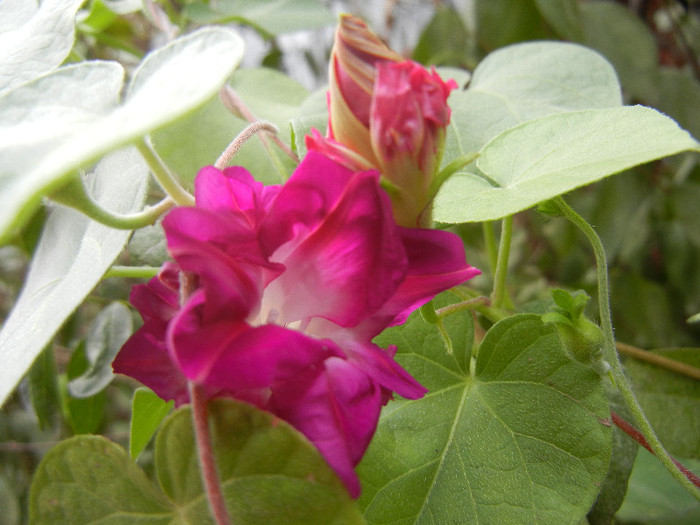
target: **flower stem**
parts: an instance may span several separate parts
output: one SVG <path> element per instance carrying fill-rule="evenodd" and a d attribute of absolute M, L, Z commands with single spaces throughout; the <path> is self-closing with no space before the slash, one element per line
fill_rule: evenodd
<path fill-rule="evenodd" d="M 300 162 L 299 158 L 286 143 L 284 143 L 275 133 L 269 136 L 261 133 L 260 138 L 262 143 L 279 174 L 282 180 L 286 180 L 288 172 L 285 166 L 275 150 L 271 147 L 270 140 L 287 155 L 296 165 Z M 259 120 L 238 95 L 236 91 L 228 85 L 224 85 L 221 89 L 219 94 L 222 102 L 227 109 L 235 115 L 242 118 L 250 123 L 255 122 Z"/>
<path fill-rule="evenodd" d="M 612 420 L 614 424 L 647 450 L 653 454 L 654 452 L 642 434 L 634 427 L 615 412 L 611 411 Z M 700 477 L 699 477 L 679 462 L 673 458 L 670 458 L 687 479 L 692 482 L 695 486 L 700 487 Z"/>
<path fill-rule="evenodd" d="M 176 204 L 172 199 L 166 198 L 155 205 L 148 207 L 141 212 L 125 215 L 112 212 L 104 208 L 89 195 L 81 179 L 78 177 L 73 179 L 58 191 L 53 193 L 50 197 L 54 201 L 77 210 L 97 222 L 116 229 L 132 230 L 154 224 L 158 218 Z"/>
<path fill-rule="evenodd" d="M 214 164 L 217 169 L 222 170 L 226 167 L 233 156 L 237 153 L 244 143 L 257 133 L 266 131 L 274 134 L 280 132 L 274 124 L 261 120 L 251 123 L 239 133 L 223 152 Z"/>
<path fill-rule="evenodd" d="M 502 223 L 502 228 L 498 253 L 498 257 L 494 277 L 494 286 L 492 294 L 492 305 L 497 308 L 502 308 L 506 299 L 506 282 L 510 250 L 511 246 L 513 223 L 513 215 L 503 218 Z"/>
<path fill-rule="evenodd" d="M 122 266 L 114 265 L 105 274 L 104 278 L 144 278 L 149 279 L 156 276 L 161 268 L 149 266 Z"/>
<path fill-rule="evenodd" d="M 231 520 L 228 514 L 214 457 L 208 423 L 207 406 L 207 399 L 201 387 L 190 380 L 189 384 L 189 393 L 192 406 L 193 422 L 203 482 L 210 508 L 217 525 L 231 525 Z"/>
<path fill-rule="evenodd" d="M 498 260 L 498 250 L 494 230 L 493 221 L 487 221 L 482 223 L 482 229 L 489 262 L 489 266 L 492 274 L 495 274 Z"/>
<path fill-rule="evenodd" d="M 147 163 L 150 169 L 157 181 L 175 203 L 182 206 L 190 206 L 194 205 L 194 197 L 188 192 L 187 192 L 167 166 L 154 150 L 150 141 L 147 137 L 141 142 L 136 142 L 135 145 Z"/>
<path fill-rule="evenodd" d="M 700 381 L 700 368 L 645 350 L 620 342 L 616 342 L 617 349 L 620 353 L 642 361 L 644 361 L 686 376 Z"/>
<path fill-rule="evenodd" d="M 582 232 L 587 238 L 592 247 L 596 261 L 598 282 L 598 296 L 601 327 L 604 337 L 604 344 L 603 349 L 605 358 L 611 366 L 611 372 L 617 387 L 620 391 L 627 406 L 634 418 L 638 427 L 652 451 L 676 480 L 693 495 L 696 499 L 700 500 L 700 489 L 693 484 L 678 467 L 660 442 L 636 398 L 630 384 L 625 375 L 615 345 L 609 297 L 609 290 L 606 255 L 601 241 L 595 230 L 560 197 L 556 197 L 555 201 L 564 216 Z"/>

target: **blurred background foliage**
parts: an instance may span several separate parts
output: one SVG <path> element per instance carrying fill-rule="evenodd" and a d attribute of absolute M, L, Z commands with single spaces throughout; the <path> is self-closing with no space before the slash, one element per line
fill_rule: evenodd
<path fill-rule="evenodd" d="M 397 51 L 422 63 L 473 69 L 488 52 L 516 42 L 541 39 L 572 41 L 594 48 L 611 62 L 619 75 L 625 103 L 655 106 L 700 139 L 700 0 L 422 0 L 183 0 L 87 0 L 77 18 L 75 46 L 68 60 L 111 59 L 134 68 L 147 51 L 199 26 L 209 24 L 232 24 L 239 27 L 249 46 L 242 68 L 232 82 L 255 115 L 277 122 L 284 130 L 307 98 L 318 101 L 327 81 L 327 64 L 337 15 L 342 11 L 359 15 Z M 687 154 L 640 167 L 571 193 L 568 200 L 601 234 L 609 257 L 616 339 L 646 349 L 659 349 L 693 365 L 699 365 L 700 324 L 686 321 L 700 310 L 700 172 L 697 155 Z M 125 320 L 116 315 L 107 319 L 99 313 L 115 301 L 126 303 L 133 280 L 114 278 L 105 280 L 63 328 L 0 414 L 0 525 L 26 523 L 27 491 L 33 471 L 45 451 L 59 440 L 76 433 L 99 432 L 127 447 L 131 397 L 135 384 L 122 377 L 110 382 L 112 369 L 98 358 L 110 353 L 109 339 Z M 546 300 L 550 286 L 583 290 L 595 297 L 594 257 L 584 239 L 564 220 L 550 219 L 532 210 L 517 215 L 509 278 L 510 292 L 516 306 Z M 675 453 L 698 460 L 697 441 L 698 383 L 650 366 L 627 362 L 631 376 L 649 401 L 650 416 L 656 427 L 675 428 L 668 439 L 683 444 Z M 667 488 L 675 482 L 658 473 L 645 455 L 636 464 L 626 503 L 618 515 L 618 523 L 697 523 L 699 510 L 682 492 Z M 218 98 L 201 110 L 211 118 L 229 119 L 231 136 L 210 137 L 204 127 L 196 144 L 180 144 L 166 132 L 153 138 L 162 155 L 190 180 L 197 169 L 188 150 L 206 151 L 212 162 L 245 120 L 225 111 Z M 14 243 L 0 248 L 0 320 L 6 317 L 18 292 L 45 216 L 41 211 Z M 121 263 L 158 265 L 166 255 L 156 227 L 137 233 Z M 481 225 L 467 224 L 456 228 L 466 241 L 470 263 L 488 269 Z M 264 172 L 275 172 L 258 140 L 241 155 Z M 107 387 L 96 393 L 78 388 L 87 377 Z M 148 469 L 151 454 L 147 447 L 138 460 Z M 281 94 L 265 91 L 266 86 L 285 84 Z M 172 126 L 194 126 L 197 119 Z M 592 515 L 590 523 L 609 523 Z M 485 292 L 489 290 L 488 277 L 481 282 Z M 641 494 L 661 494 L 650 501 Z M 672 403 L 680 403 L 678 410 L 667 410 Z"/>

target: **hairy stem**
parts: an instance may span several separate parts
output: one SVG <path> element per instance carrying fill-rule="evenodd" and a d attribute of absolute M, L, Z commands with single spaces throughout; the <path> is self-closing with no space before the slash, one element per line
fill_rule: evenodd
<path fill-rule="evenodd" d="M 184 188 L 163 161 L 154 150 L 148 138 L 144 138 L 143 142 L 136 142 L 135 145 L 147 163 L 156 180 L 175 203 L 182 206 L 190 206 L 194 205 L 194 197 L 188 192 Z"/>
<path fill-rule="evenodd" d="M 506 282 L 512 237 L 513 221 L 513 215 L 503 218 L 501 235 L 495 274 L 494 275 L 494 285 L 492 295 L 492 305 L 497 308 L 502 308 L 506 299 Z"/>
<path fill-rule="evenodd" d="M 614 424 L 647 450 L 653 454 L 654 452 L 642 434 L 628 422 L 625 420 L 615 412 L 611 411 L 612 420 Z M 696 486 L 700 488 L 700 477 L 688 469 L 678 461 L 671 457 L 671 459 L 679 470 L 684 474 L 686 478 Z"/>
<path fill-rule="evenodd" d="M 283 181 L 286 177 L 286 169 L 282 161 L 275 150 L 271 147 L 270 140 L 298 165 L 300 161 L 299 157 L 293 152 L 289 146 L 285 143 L 275 134 L 261 134 L 260 138 L 265 149 Z M 234 89 L 227 85 L 221 88 L 219 95 L 222 102 L 227 109 L 233 114 L 242 118 L 250 123 L 255 122 L 259 120 L 251 110 L 247 106 Z"/>
<path fill-rule="evenodd" d="M 215 163 L 214 165 L 217 169 L 222 170 L 226 167 L 231 159 L 237 153 L 244 143 L 257 133 L 262 132 L 269 132 L 274 134 L 279 132 L 278 128 L 275 125 L 265 121 L 257 121 L 251 123 L 239 133 L 229 145 L 222 153 Z"/>
<path fill-rule="evenodd" d="M 192 381 L 188 382 L 190 399 L 192 406 L 193 422 L 203 482 L 211 511 L 217 525 L 231 525 L 231 520 L 228 514 L 214 457 L 208 423 L 207 406 L 207 399 L 203 391 L 202 387 Z"/>
<path fill-rule="evenodd" d="M 603 349 L 605 358 L 611 366 L 611 372 L 617 387 L 620 391 L 627 406 L 633 416 L 638 427 L 653 452 L 667 469 L 696 499 L 700 500 L 700 489 L 693 484 L 678 467 L 660 442 L 636 398 L 630 384 L 625 375 L 616 349 L 614 337 L 609 297 L 609 289 L 606 257 L 602 243 L 595 230 L 560 197 L 556 197 L 555 201 L 564 216 L 582 232 L 587 238 L 592 247 L 596 261 L 598 282 L 598 296 L 601 327 L 604 337 L 604 344 Z"/>
<path fill-rule="evenodd" d="M 620 353 L 642 361 L 650 363 L 700 381 L 700 368 L 660 355 L 620 342 L 616 342 L 617 349 Z"/>
<path fill-rule="evenodd" d="M 50 196 L 51 200 L 79 211 L 99 223 L 117 229 L 133 230 L 154 224 L 158 218 L 176 204 L 172 199 L 166 198 L 153 206 L 148 207 L 140 212 L 126 215 L 112 212 L 104 208 L 89 195 L 81 179 L 78 177 L 73 179 L 62 188 Z"/>

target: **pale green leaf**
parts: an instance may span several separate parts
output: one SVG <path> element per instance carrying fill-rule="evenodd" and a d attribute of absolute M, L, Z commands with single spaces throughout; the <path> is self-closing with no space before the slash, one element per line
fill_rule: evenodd
<path fill-rule="evenodd" d="M 30 496 L 30 524 L 85 525 L 97 523 L 115 525 L 139 524 L 162 525 L 173 523 L 173 505 L 153 484 L 139 467 L 133 462 L 122 448 L 101 436 L 90 436 L 84 435 L 63 441 L 49 451 L 35 473 Z"/>
<path fill-rule="evenodd" d="M 113 375 L 111 364 L 114 358 L 123 345 L 133 332 L 133 321 L 130 309 L 121 302 L 113 302 L 101 311 L 92 323 L 85 342 L 85 356 L 88 362 L 88 368 L 78 377 L 72 378 L 68 385 L 68 390 L 73 397 L 90 397 L 101 391 L 111 382 Z"/>
<path fill-rule="evenodd" d="M 640 164 L 689 150 L 698 150 L 698 143 L 672 120 L 651 108 L 636 106 L 558 113 L 520 125 L 499 135 L 483 148 L 476 164 L 481 173 L 459 173 L 446 181 L 436 199 L 435 220 L 451 223 L 493 220 L 525 210 L 540 202 Z"/>
<path fill-rule="evenodd" d="M 43 0 L 38 6 L 36 0 L 3 0 L 0 4 L 0 93 L 49 72 L 60 65 L 71 50 L 74 39 L 74 28 L 75 14 L 84 0 Z"/>
<path fill-rule="evenodd" d="M 206 28 L 176 40 L 148 55 L 137 69 L 121 103 L 116 98 L 122 88 L 118 78 L 123 74 L 119 64 L 87 63 L 60 69 L 50 75 L 24 85 L 0 98 L 0 220 L 0 241 L 7 237 L 13 227 L 18 227 L 39 204 L 41 197 L 62 186 L 77 168 L 87 166 L 109 151 L 134 141 L 178 118 L 205 102 L 216 92 L 240 61 L 243 51 L 243 42 L 235 32 L 221 28 Z M 58 110 L 53 107 L 54 99 L 59 99 Z M 98 73 L 107 70 L 106 78 Z"/>
<path fill-rule="evenodd" d="M 172 409 L 174 402 L 170 401 L 167 402 L 158 397 L 154 392 L 144 387 L 140 387 L 134 393 L 132 404 L 132 414 L 130 428 L 129 453 L 132 458 L 136 459 L 146 446 L 155 433 L 163 420 Z"/>
<path fill-rule="evenodd" d="M 448 99 L 452 112 L 451 124 L 448 131 L 444 164 L 461 155 L 478 151 L 491 139 L 502 132 L 524 122 L 556 113 L 588 109 L 613 107 L 621 105 L 621 97 L 616 75 L 609 63 L 598 53 L 577 44 L 549 42 L 532 42 L 509 46 L 491 53 L 475 69 L 467 90 L 453 92 Z"/>
<path fill-rule="evenodd" d="M 582 364 L 572 361 L 566 354 L 553 327 L 544 325 L 537 315 L 522 314 L 501 320 L 488 331 L 480 346 L 472 374 L 464 371 L 463 352 L 448 356 L 433 329 L 418 316 L 412 316 L 407 325 L 387 330 L 381 337 L 380 344 L 397 343 L 397 360 L 431 391 L 421 400 L 391 402 L 383 413 L 378 430 L 359 469 L 364 491 L 359 503 L 365 510 L 365 518 L 370 524 L 499 523 L 577 524 L 589 510 L 606 475 L 611 449 L 611 432 L 607 402 L 599 376 Z M 463 338 L 466 325 L 448 318 L 450 335 Z"/>
<path fill-rule="evenodd" d="M 4 364 L 0 369 L 0 405 L 4 402 L 41 350 L 47 345 L 64 322 L 91 291 L 124 248 L 130 232 L 100 225 L 71 209 L 55 207 L 47 221 L 21 293 L 0 334 L 0 361 Z M 95 199 L 104 207 L 118 213 L 130 213 L 143 207 L 147 184 L 148 168 L 134 149 L 117 151 L 103 160 L 93 174 L 85 182 Z"/>
<path fill-rule="evenodd" d="M 113 525 L 151 524 L 208 525 L 213 523 L 202 487 L 192 426 L 192 416 L 189 407 L 176 411 L 164 422 L 156 441 L 156 471 L 160 489 L 156 488 L 121 448 L 100 437 L 81 437 L 62 442 L 47 454 L 38 469 L 31 489 L 30 522 L 35 524 L 70 525 L 108 524 Z M 307 525 L 311 524 L 344 525 L 363 524 L 363 520 L 342 484 L 311 443 L 287 424 L 249 405 L 228 400 L 216 400 L 208 405 L 213 446 L 227 507 L 233 523 L 240 525 Z"/>
<path fill-rule="evenodd" d="M 234 21 L 251 25 L 264 33 L 275 36 L 285 33 L 333 25 L 336 20 L 326 6 L 318 0 L 220 0 L 215 3 L 207 4 L 203 2 L 190 4 L 185 11 L 192 19 L 201 23 L 221 23 Z"/>

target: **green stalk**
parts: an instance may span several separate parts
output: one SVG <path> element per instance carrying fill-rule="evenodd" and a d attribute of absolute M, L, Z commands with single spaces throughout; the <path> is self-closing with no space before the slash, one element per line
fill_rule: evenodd
<path fill-rule="evenodd" d="M 598 296 L 601 327 L 604 337 L 604 355 L 611 367 L 611 372 L 616 384 L 622 395 L 626 405 L 633 416 L 639 429 L 654 453 L 677 481 L 697 499 L 700 500 L 700 490 L 683 473 L 678 467 L 660 442 L 636 398 L 630 384 L 625 375 L 617 352 L 614 337 L 609 297 L 609 288 L 606 255 L 600 238 L 592 227 L 565 202 L 562 197 L 557 197 L 555 201 L 564 216 L 582 232 L 587 238 L 592 247 L 596 259 L 598 283 Z"/>
<path fill-rule="evenodd" d="M 513 215 L 502 218 L 502 228 L 495 273 L 494 274 L 494 285 L 492 295 L 492 306 L 496 308 L 502 308 L 506 299 L 506 282 L 512 237 L 513 221 Z"/>
<path fill-rule="evenodd" d="M 157 181 L 175 203 L 182 206 L 193 206 L 195 201 L 193 196 L 183 188 L 175 176 L 165 164 L 152 147 L 147 137 L 141 142 L 136 142 L 135 145 L 147 163 L 150 169 Z"/>
<path fill-rule="evenodd" d="M 492 274 L 495 274 L 498 260 L 498 251 L 494 229 L 493 225 L 493 221 L 487 221 L 482 223 L 482 229 L 484 237 L 485 245 L 487 252 L 490 270 Z"/>
<path fill-rule="evenodd" d="M 148 266 L 118 266 L 114 265 L 105 274 L 104 278 L 134 278 L 149 279 L 156 276 L 161 268 Z"/>
<path fill-rule="evenodd" d="M 137 213 L 125 215 L 112 212 L 104 208 L 89 195 L 81 179 L 77 177 L 69 182 L 62 188 L 50 196 L 52 200 L 66 206 L 76 209 L 88 217 L 104 225 L 117 229 L 133 230 L 154 224 L 158 218 L 176 204 L 168 197 L 157 204 Z"/>

